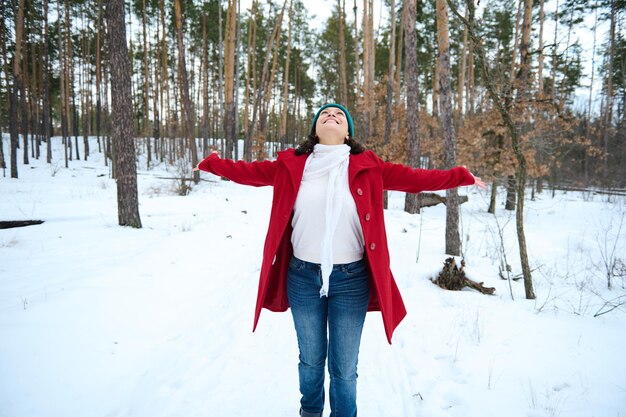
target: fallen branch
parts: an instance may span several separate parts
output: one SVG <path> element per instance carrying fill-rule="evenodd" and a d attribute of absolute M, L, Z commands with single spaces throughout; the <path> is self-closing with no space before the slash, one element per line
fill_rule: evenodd
<path fill-rule="evenodd" d="M 0 221 L 0 229 L 6 229 L 13 228 L 22 227 L 41 224 L 45 222 L 42 220 L 24 220 L 22 221 Z"/>
<path fill-rule="evenodd" d="M 447 201 L 446 197 L 433 193 L 420 193 L 420 207 L 430 207 L 442 203 L 445 205 Z M 459 205 L 468 201 L 468 196 L 461 195 L 463 196 L 458 196 Z"/>
<path fill-rule="evenodd" d="M 594 315 L 594 317 L 598 317 L 602 315 L 606 314 L 624 305 L 626 305 L 626 300 L 622 300 L 622 296 L 621 296 L 609 301 L 605 301 L 605 302 L 602 306 Z"/>

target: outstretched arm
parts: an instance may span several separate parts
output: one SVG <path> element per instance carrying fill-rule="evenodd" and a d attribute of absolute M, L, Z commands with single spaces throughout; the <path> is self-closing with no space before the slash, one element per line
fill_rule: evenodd
<path fill-rule="evenodd" d="M 474 185 L 484 189 L 486 185 L 480 178 L 476 177 L 465 167 L 456 167 L 449 170 L 437 170 L 415 169 L 409 167 L 401 164 L 396 164 L 387 162 L 383 162 L 383 188 L 386 189 L 416 193 L 424 191 L 430 191 L 443 190 L 461 186 Z"/>
<path fill-rule="evenodd" d="M 276 161 L 258 161 L 252 162 L 238 161 L 236 162 L 230 159 L 224 159 L 220 158 L 217 152 L 214 152 L 199 163 L 194 169 L 194 171 L 205 171 L 228 179 L 243 185 L 257 186 L 264 186 L 273 185 L 276 168 Z"/>

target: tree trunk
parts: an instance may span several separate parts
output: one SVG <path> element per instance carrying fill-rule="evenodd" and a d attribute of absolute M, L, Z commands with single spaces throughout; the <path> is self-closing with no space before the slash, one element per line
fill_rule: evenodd
<path fill-rule="evenodd" d="M 360 71 L 359 50 L 359 46 L 357 10 L 357 0 L 354 0 L 353 8 L 354 18 L 354 37 L 355 71 L 355 84 L 354 88 L 357 95 L 357 102 L 359 101 L 360 93 Z M 356 110 L 361 111 L 361 108 Z"/>
<path fill-rule="evenodd" d="M 248 135 L 252 136 L 255 134 L 257 119 L 259 119 L 259 129 L 260 134 L 259 153 L 256 159 L 263 159 L 265 156 L 265 151 L 263 147 L 267 106 L 268 105 L 274 77 L 277 59 L 278 49 L 278 43 L 282 21 L 287 2 L 285 1 L 277 18 L 273 29 L 267 42 L 266 51 L 259 83 L 252 89 L 255 93 L 254 97 L 252 121 L 250 125 Z M 273 63 L 270 71 L 270 59 Z"/>
<path fill-rule="evenodd" d="M 144 109 L 142 123 L 142 135 L 145 139 L 147 147 L 147 168 L 150 168 L 151 164 L 152 155 L 150 143 L 150 136 L 149 127 L 150 115 L 149 92 L 150 79 L 149 62 L 148 53 L 149 55 L 149 45 L 147 39 L 147 11 L 146 0 L 143 0 L 142 5 L 142 24 L 143 46 L 144 70 L 144 89 L 143 93 Z"/>
<path fill-rule="evenodd" d="M 514 46 L 512 50 L 512 54 L 511 65 L 509 75 L 509 84 L 513 89 L 513 84 L 516 76 L 516 72 L 517 56 L 519 45 L 519 32 L 520 24 L 522 13 L 522 7 L 524 0 L 517 0 L 517 11 L 515 24 L 514 41 Z"/>
<path fill-rule="evenodd" d="M 396 44 L 396 63 L 395 67 L 396 71 L 393 84 L 394 90 L 394 99 L 395 103 L 401 103 L 402 98 L 401 95 L 401 81 L 402 65 L 404 46 L 404 28 L 406 24 L 407 14 L 406 6 L 405 8 L 403 5 L 400 19 L 400 23 L 398 37 L 398 41 Z M 394 131 L 397 131 L 400 125 L 400 120 L 395 120 L 395 126 Z"/>
<path fill-rule="evenodd" d="M 21 88 L 21 65 L 20 65 L 23 30 L 24 14 L 24 0 L 19 0 L 19 4 L 17 12 L 15 25 L 16 39 L 13 67 L 13 86 L 9 90 L 9 120 L 11 147 L 10 157 L 11 169 L 11 178 L 18 178 L 17 157 L 17 150 L 19 145 L 18 122 L 18 92 Z"/>
<path fill-rule="evenodd" d="M 0 124 L 0 167 L 3 172 L 3 177 L 7 176 L 6 175 L 6 163 L 4 149 L 4 136 L 1 122 Z M 4 19 L 0 20 L 0 45 L 2 45 L 2 59 L 3 65 L 6 65 L 6 49 Z M 5 16 L 5 4 L 1 2 L 0 7 L 0 16 Z M 0 120 L 5 116 L 2 114 L 3 106 L 0 106 Z M 10 90 L 11 89 L 7 88 L 7 99 L 10 100 Z M 2 91 L 2 80 L 0 80 L 0 95 Z M 8 88 L 8 81 L 7 86 Z"/>
<path fill-rule="evenodd" d="M 340 52 L 339 59 L 339 93 L 338 102 L 343 104 L 344 106 L 347 105 L 347 84 L 346 61 L 345 29 L 346 24 L 345 13 L 345 0 L 338 0 L 337 8 L 338 10 L 339 32 L 339 48 Z M 290 31 L 291 29 L 291 22 L 290 24 Z"/>
<path fill-rule="evenodd" d="M 390 143 L 393 101 L 393 83 L 395 75 L 395 71 L 394 67 L 395 63 L 396 25 L 395 0 L 390 0 L 390 19 L 391 29 L 390 42 L 389 61 L 386 88 L 386 98 L 385 121 L 384 140 L 386 145 Z"/>
<path fill-rule="evenodd" d="M 98 0 L 98 11 L 96 35 L 95 62 L 96 68 L 95 72 L 96 80 L 96 136 L 99 147 L 99 151 L 102 151 L 101 140 L 102 113 L 101 90 L 101 79 L 102 75 L 101 66 L 101 50 L 102 16 L 102 0 Z M 104 156 L 105 165 L 107 162 L 106 151 Z"/>
<path fill-rule="evenodd" d="M 167 137 L 171 137 L 171 119 L 172 115 L 170 107 L 171 102 L 170 97 L 169 77 L 168 70 L 167 35 L 165 20 L 164 4 L 164 0 L 159 1 L 162 39 L 161 46 L 161 66 L 162 70 L 160 79 L 161 85 L 161 95 L 160 99 L 163 104 L 163 93 L 165 93 L 165 111 L 163 111 L 165 122 L 165 127 L 163 136 Z M 161 161 L 163 161 L 165 157 L 165 152 L 163 149 L 161 156 Z"/>
<path fill-rule="evenodd" d="M 439 86 L 440 82 L 439 81 L 440 77 L 439 72 L 440 70 L 438 62 L 439 62 L 439 58 L 436 56 L 434 64 L 433 84 L 432 105 L 432 115 L 437 118 L 439 114 Z"/>
<path fill-rule="evenodd" d="M 162 145 L 161 134 L 162 133 L 161 126 L 160 98 L 162 97 L 161 86 L 161 82 L 159 79 L 158 71 L 159 67 L 158 62 L 151 61 L 153 66 L 152 69 L 154 80 L 154 92 L 152 102 L 154 117 L 152 133 L 152 136 L 154 140 L 154 157 L 158 159 Z M 158 23 L 156 26 L 155 53 L 155 57 L 158 52 L 158 47 L 160 43 L 160 31 Z M 151 161 L 151 155 L 149 155 L 149 160 Z M 149 138 L 147 138 L 148 142 Z"/>
<path fill-rule="evenodd" d="M 543 86 L 543 72 L 544 52 L 543 54 L 544 42 L 543 37 L 545 16 L 544 9 L 544 0 L 540 0 L 540 13 L 539 22 L 540 26 L 539 37 L 539 44 L 538 49 L 539 53 L 538 57 L 537 80 L 537 87 L 539 96 L 543 96 L 544 91 Z M 592 73 L 593 71 L 593 65 L 592 67 Z M 592 82 L 593 84 L 593 77 Z"/>
<path fill-rule="evenodd" d="M 236 0 L 237 4 L 236 33 L 235 62 L 235 84 L 234 88 L 235 92 L 234 100 L 235 106 L 234 124 L 235 128 L 234 153 L 235 160 L 239 160 L 239 142 L 238 138 L 239 126 L 239 114 L 238 110 L 239 106 L 240 76 L 242 70 L 241 55 L 242 57 L 241 48 L 241 0 Z"/>
<path fill-rule="evenodd" d="M 461 64 L 459 68 L 459 74 L 457 105 L 457 114 L 459 122 L 459 127 L 461 126 L 461 122 L 463 117 L 463 103 L 464 97 L 465 81 L 467 61 L 467 52 L 468 38 L 467 27 L 465 27 L 463 33 L 463 41 L 461 51 L 461 56 L 460 58 Z M 466 20 L 468 16 L 468 11 L 466 8 Z"/>
<path fill-rule="evenodd" d="M 108 34 L 110 59 L 112 114 L 112 122 L 113 156 L 116 175 L 118 211 L 118 225 L 141 228 L 141 221 L 139 216 L 135 151 L 133 132 L 131 82 L 126 34 L 124 0 L 108 0 L 107 7 Z"/>
<path fill-rule="evenodd" d="M 452 108 L 450 62 L 450 51 L 448 29 L 448 12 L 445 0 L 436 0 L 437 14 L 437 34 L 440 98 L 440 119 L 443 130 L 444 142 L 444 162 L 445 168 L 450 169 L 456 165 L 456 141 L 454 125 L 454 117 Z M 461 253 L 461 243 L 459 229 L 459 213 L 458 190 L 454 188 L 446 191 L 447 200 L 446 209 L 446 253 L 458 257 Z"/>
<path fill-rule="evenodd" d="M 515 210 L 516 202 L 516 179 L 514 175 L 509 175 L 507 178 L 507 194 L 506 198 L 505 209 L 511 211 Z"/>
<path fill-rule="evenodd" d="M 179 66 L 179 72 L 181 81 L 180 90 L 184 116 L 185 133 L 191 154 L 191 165 L 195 167 L 198 163 L 197 146 L 195 140 L 195 115 L 191 103 L 189 92 L 189 84 L 186 66 L 182 30 L 182 13 L 180 0 L 175 0 L 174 4 L 177 33 L 177 40 L 179 56 L 178 62 Z M 193 180 L 196 185 L 199 181 L 199 171 L 193 171 Z"/>
<path fill-rule="evenodd" d="M 495 214 L 496 209 L 497 195 L 497 189 L 499 181 L 498 180 L 496 176 L 493 181 L 491 185 L 490 202 L 487 212 L 491 214 Z"/>
<path fill-rule="evenodd" d="M 223 23 L 222 22 L 222 13 L 221 0 L 218 9 L 218 82 L 218 114 L 225 117 L 224 98 L 224 92 L 225 88 L 224 75 L 225 66 L 224 59 L 224 49 L 226 41 L 224 40 L 224 36 L 222 30 Z M 221 153 L 222 157 L 226 157 L 225 143 L 224 143 L 221 129 L 218 126 L 217 135 L 220 139 L 221 147 Z M 229 0 L 229 4 L 233 1 Z M 227 21 L 226 25 L 228 25 L 228 17 Z"/>
<path fill-rule="evenodd" d="M 609 134 L 612 122 L 613 92 L 613 87 L 615 44 L 616 5 L 615 4 L 615 0 L 611 0 L 610 22 L 609 35 L 609 56 L 608 67 L 606 71 L 607 77 L 606 83 L 607 87 L 606 100 L 606 105 L 604 106 L 603 129 L 603 140 L 604 154 L 607 155 L 609 154 L 608 148 Z M 610 186 L 610 175 L 608 165 L 608 157 L 605 157 L 603 164 L 604 177 L 607 186 Z"/>
<path fill-rule="evenodd" d="M 251 125 L 249 122 L 249 104 L 251 92 L 251 83 L 255 72 L 253 68 L 255 65 L 256 60 L 254 58 L 254 45 L 256 45 L 256 29 L 257 5 L 254 0 L 252 6 L 248 22 L 247 64 L 246 71 L 246 84 L 244 98 L 244 160 L 250 162 L 252 157 L 252 138 Z M 254 87 L 252 87 L 252 91 L 256 91 Z"/>
<path fill-rule="evenodd" d="M 84 148 L 83 153 L 85 162 L 87 160 L 90 154 L 89 142 L 88 138 L 90 131 L 91 98 L 91 77 L 89 68 L 90 62 L 88 55 L 89 53 L 89 41 L 87 36 L 83 32 L 82 43 L 82 86 L 81 90 L 82 108 L 82 124 L 83 144 Z M 81 18 L 84 23 L 85 16 L 84 9 L 85 5 L 81 4 Z"/>
<path fill-rule="evenodd" d="M 61 6 L 60 1 L 57 4 L 57 10 L 59 18 L 58 49 L 59 63 L 60 95 L 61 102 L 60 103 L 61 133 L 64 151 L 64 158 L 65 168 L 68 168 L 69 162 L 68 148 L 70 144 L 67 108 L 67 91 L 66 87 L 67 79 L 66 75 L 67 67 L 65 63 L 66 59 L 66 48 L 64 48 L 64 37 L 61 28 Z"/>
<path fill-rule="evenodd" d="M 595 16 L 593 28 L 593 45 L 591 61 L 591 73 L 590 80 L 589 95 L 587 111 L 587 119 L 588 121 L 587 126 L 586 137 L 588 137 L 588 129 L 591 122 L 591 113 L 593 92 L 593 88 L 595 73 L 595 69 L 596 41 L 596 37 L 598 22 L 598 1 L 596 0 L 594 6 Z"/>
<path fill-rule="evenodd" d="M 509 111 L 501 97 L 497 94 L 494 82 L 482 47 L 479 43 L 475 32 L 473 19 L 474 13 L 474 5 L 472 0 L 467 0 L 466 4 L 470 9 L 470 21 L 466 21 L 457 11 L 452 0 L 448 0 L 448 3 L 455 13 L 468 27 L 470 35 L 474 40 L 475 52 L 479 58 L 486 88 L 496 107 L 507 127 L 511 136 L 513 149 L 518 163 L 518 179 L 523 185 L 526 179 L 526 160 L 520 146 L 518 130 L 513 121 Z M 523 210 L 524 186 L 518 184 L 518 205 L 516 215 L 516 221 L 520 258 L 525 285 L 526 299 L 535 299 L 528 257 L 523 222 Z M 529 43 L 531 26 L 528 20 L 524 25 L 529 32 L 522 35 L 521 62 L 522 67 L 530 65 L 530 58 Z M 525 0 L 527 9 L 532 7 L 532 0 Z M 526 92 L 518 90 L 518 96 L 524 96 Z M 532 12 L 524 15 L 532 17 Z M 524 74 L 524 70 L 519 73 Z"/>
<path fill-rule="evenodd" d="M 368 141 L 374 135 L 372 129 L 373 125 L 371 120 L 374 116 L 374 108 L 375 104 L 374 95 L 374 80 L 375 76 L 374 72 L 375 56 L 373 25 L 373 0 L 364 0 L 363 23 L 363 82 L 362 91 L 364 104 L 362 110 L 363 124 L 363 142 Z"/>
<path fill-rule="evenodd" d="M 554 32 L 554 36 L 552 52 L 552 60 L 551 83 L 551 98 L 553 102 L 556 102 L 556 96 L 555 92 L 556 88 L 556 82 L 555 84 L 557 69 L 557 53 L 558 37 L 557 39 L 558 31 L 558 26 L 559 18 L 558 20 L 559 8 L 559 0 L 556 0 L 556 8 L 554 12 L 554 26 L 555 24 Z"/>
<path fill-rule="evenodd" d="M 419 95 L 417 49 L 416 16 L 416 0 L 405 0 L 404 6 L 407 12 L 404 29 L 405 48 L 406 52 L 405 63 L 406 105 L 407 110 L 408 164 L 411 168 L 420 168 L 419 104 Z M 409 213 L 419 213 L 420 207 L 418 194 L 407 193 L 405 199 L 405 211 Z"/>
<path fill-rule="evenodd" d="M 71 142 L 70 130 L 74 131 L 76 145 L 77 145 L 77 140 L 76 117 L 74 113 L 70 108 L 70 97 L 72 100 L 72 104 L 71 108 L 75 111 L 76 107 L 74 103 L 73 84 L 73 51 L 71 31 L 69 0 L 65 0 L 65 25 L 66 29 L 65 36 L 65 53 L 66 61 L 65 59 L 66 71 L 65 70 L 66 80 L 65 84 L 66 92 L 66 112 L 68 119 L 68 134 L 69 156 L 69 160 L 73 160 L 73 154 Z M 76 146 L 76 155 L 78 160 L 78 147 Z"/>
<path fill-rule="evenodd" d="M 29 118 L 26 95 L 28 79 L 27 57 L 28 51 L 27 47 L 28 43 L 27 43 L 21 47 L 22 55 L 20 58 L 22 68 L 20 72 L 20 84 L 19 82 L 20 90 L 20 105 L 23 146 L 23 161 L 24 165 L 29 165 L 29 158 L 28 151 L 29 147 L 28 143 L 29 135 L 28 122 Z M 31 91 L 30 85 L 27 90 Z M 28 29 L 26 31 L 28 34 Z"/>
<path fill-rule="evenodd" d="M 466 111 L 467 114 L 473 115 L 475 110 L 474 106 L 475 100 L 475 70 L 474 53 L 472 52 L 474 49 L 474 39 L 470 38 L 469 47 L 468 72 L 467 78 Z"/>
<path fill-rule="evenodd" d="M 228 9 L 226 15 L 226 21 L 224 57 L 225 59 L 224 65 L 225 89 L 225 111 L 224 122 L 226 141 L 224 157 L 233 158 L 233 151 L 235 138 L 236 134 L 235 117 L 237 109 L 234 97 L 235 62 L 236 30 L 236 24 L 237 12 L 235 0 L 228 0 Z"/>
<path fill-rule="evenodd" d="M 287 55 L 286 55 L 283 80 L 283 99 L 281 115 L 280 135 L 280 139 L 283 144 L 286 144 L 287 136 L 288 103 L 289 97 L 289 76 L 290 60 L 292 37 L 292 31 L 293 11 L 292 6 L 293 2 L 290 0 L 289 15 L 288 37 L 287 42 Z"/>
<path fill-rule="evenodd" d="M 202 20 L 203 41 L 202 48 L 202 61 L 203 65 L 202 78 L 202 102 L 203 106 L 202 117 L 202 133 L 201 133 L 203 140 L 203 155 L 207 155 L 208 151 L 206 146 L 209 136 L 209 86 L 208 73 L 209 75 L 208 64 L 209 60 L 208 56 L 209 52 L 207 38 L 207 15 L 203 13 Z"/>

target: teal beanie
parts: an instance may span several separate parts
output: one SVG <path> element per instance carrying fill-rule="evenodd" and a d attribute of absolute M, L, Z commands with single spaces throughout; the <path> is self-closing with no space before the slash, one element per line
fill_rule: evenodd
<path fill-rule="evenodd" d="M 325 109 L 329 107 L 333 107 L 341 109 L 344 113 L 346 117 L 348 124 L 348 130 L 350 138 L 354 138 L 354 127 L 353 120 L 348 110 L 343 106 L 339 104 L 334 103 L 330 103 L 323 106 L 318 110 L 312 122 L 311 131 L 311 135 L 315 134 L 315 126 L 321 112 Z"/>

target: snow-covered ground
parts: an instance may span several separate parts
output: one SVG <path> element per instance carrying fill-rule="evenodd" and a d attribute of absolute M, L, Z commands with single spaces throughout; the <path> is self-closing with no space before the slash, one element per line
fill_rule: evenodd
<path fill-rule="evenodd" d="M 263 311 L 256 334 L 251 331 L 263 242 L 271 203 L 271 189 L 240 186 L 205 173 L 189 195 L 182 197 L 174 193 L 174 180 L 158 178 L 178 176 L 177 170 L 161 164 L 149 171 L 140 157 L 139 186 L 142 230 L 117 226 L 116 187 L 100 154 L 94 153 L 87 162 L 73 160 L 65 170 L 57 137 L 51 166 L 43 159 L 19 166 L 20 179 L 0 178 L 0 220 L 42 219 L 43 225 L 0 230 L 0 417 L 250 417 L 294 417 L 298 415 L 297 350 L 291 314 Z M 470 188 L 462 190 L 471 200 L 462 206 L 462 232 L 468 276 L 498 289 L 493 297 L 468 290 L 449 293 L 430 283 L 444 262 L 445 206 L 426 208 L 420 216 L 402 212 L 404 194 L 392 192 L 386 217 L 393 271 L 408 308 L 408 316 L 397 329 L 391 347 L 386 341 L 379 312 L 367 314 L 359 365 L 358 405 L 360 417 L 517 417 L 626 417 L 626 306 L 602 315 L 613 304 L 626 301 L 626 278 L 614 278 L 612 291 L 607 289 L 604 259 L 626 259 L 625 200 L 621 198 L 575 193 L 545 193 L 526 203 L 526 234 L 537 300 L 525 300 L 522 280 L 512 282 L 513 301 L 508 282 L 497 276 L 503 247 L 514 276 L 520 273 L 514 216 L 499 206 L 497 218 L 486 213 L 488 192 Z"/>

